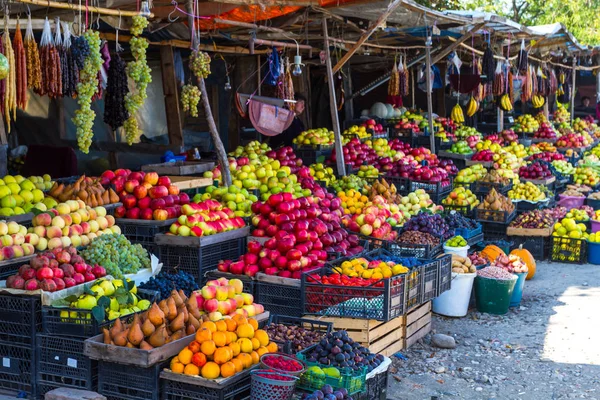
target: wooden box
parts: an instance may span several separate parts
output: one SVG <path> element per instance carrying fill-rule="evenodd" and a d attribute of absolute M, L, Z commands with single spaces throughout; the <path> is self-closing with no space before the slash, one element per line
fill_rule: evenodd
<path fill-rule="evenodd" d="M 141 168 L 143 172 L 156 172 L 161 175 L 188 175 L 201 174 L 206 171 L 212 170 L 215 165 L 215 161 L 178 161 L 174 162 L 171 162 L 156 164 L 143 165 Z"/>

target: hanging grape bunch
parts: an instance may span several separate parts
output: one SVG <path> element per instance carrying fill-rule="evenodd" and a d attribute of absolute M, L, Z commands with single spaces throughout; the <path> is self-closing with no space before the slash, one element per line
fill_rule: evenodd
<path fill-rule="evenodd" d="M 138 37 L 142 32 L 144 28 L 148 25 L 148 21 L 144 18 L 139 16 L 134 16 L 131 32 L 134 36 L 130 41 L 130 47 L 134 60 L 127 63 L 127 74 L 134 82 L 137 93 L 131 92 L 127 93 L 125 100 L 125 106 L 129 116 L 123 125 L 127 142 L 130 145 L 141 135 L 135 115 L 144 102 L 147 97 L 146 91 L 148 85 L 151 81 L 151 69 L 148 67 L 146 59 L 146 51 L 149 43 L 143 38 Z"/>
<path fill-rule="evenodd" d="M 90 52 L 90 46 L 88 42 L 84 36 L 79 36 L 74 39 L 71 46 L 72 54 L 73 57 L 77 66 L 80 70 L 84 68 L 85 59 L 87 58 Z"/>
<path fill-rule="evenodd" d="M 92 98 L 98 89 L 98 82 L 97 77 L 103 61 L 100 52 L 100 43 L 99 33 L 89 30 L 82 35 L 88 44 L 89 52 L 84 61 L 83 67 L 80 71 L 80 80 L 77 86 L 77 101 L 80 107 L 75 113 L 75 116 L 72 120 L 76 127 L 77 140 L 79 149 L 84 153 L 87 154 L 92 141 L 93 133 L 93 124 L 96 113 L 91 109 Z"/>
<path fill-rule="evenodd" d="M 198 117 L 198 105 L 201 95 L 201 93 L 198 87 L 194 85 L 186 84 L 182 89 L 182 104 L 184 112 L 189 112 L 192 117 Z"/>
<path fill-rule="evenodd" d="M 114 129 L 120 128 L 129 117 L 125 104 L 125 99 L 129 91 L 127 83 L 126 64 L 118 54 L 114 54 L 111 58 L 108 74 L 108 79 L 105 97 L 104 121 Z"/>
<path fill-rule="evenodd" d="M 207 53 L 195 50 L 190 54 L 190 68 L 196 77 L 205 79 L 211 74 L 210 67 L 211 58 Z"/>

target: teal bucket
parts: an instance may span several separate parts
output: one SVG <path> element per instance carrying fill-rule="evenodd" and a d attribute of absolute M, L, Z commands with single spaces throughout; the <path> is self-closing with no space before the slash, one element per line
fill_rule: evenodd
<path fill-rule="evenodd" d="M 596 265 L 600 265 L 600 243 L 598 243 L 588 242 L 588 263 Z"/>
<path fill-rule="evenodd" d="M 477 276 L 475 280 L 476 306 L 479 312 L 501 315 L 508 313 L 510 301 L 511 299 L 514 286 L 517 280 L 517 276 L 509 280 L 504 280 L 485 278 Z"/>
<path fill-rule="evenodd" d="M 515 284 L 510 301 L 509 307 L 518 307 L 520 304 L 526 279 L 527 273 L 514 273 L 518 278 Z"/>

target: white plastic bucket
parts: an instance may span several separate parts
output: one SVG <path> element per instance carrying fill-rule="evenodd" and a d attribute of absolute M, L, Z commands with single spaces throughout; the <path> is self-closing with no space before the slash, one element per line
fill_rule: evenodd
<path fill-rule="evenodd" d="M 470 273 L 464 274 L 452 273 L 451 288 L 436 298 L 433 299 L 433 312 L 446 316 L 455 317 L 462 317 L 467 315 L 471 294 L 476 273 Z"/>
<path fill-rule="evenodd" d="M 466 257 L 468 256 L 468 251 L 471 247 L 469 245 L 461 247 L 449 247 L 445 245 L 443 247 L 445 253 L 448 254 L 454 254 L 459 256 Z"/>

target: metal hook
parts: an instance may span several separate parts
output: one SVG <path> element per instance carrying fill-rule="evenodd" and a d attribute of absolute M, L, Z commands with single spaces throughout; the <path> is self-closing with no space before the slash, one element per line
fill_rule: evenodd
<path fill-rule="evenodd" d="M 174 19 L 173 20 L 171 16 L 177 11 L 178 11 L 178 5 L 177 1 L 173 0 L 171 2 L 174 8 L 173 9 L 168 15 L 168 21 L 172 23 L 177 21 L 179 18 L 179 16 L 178 16 Z"/>

